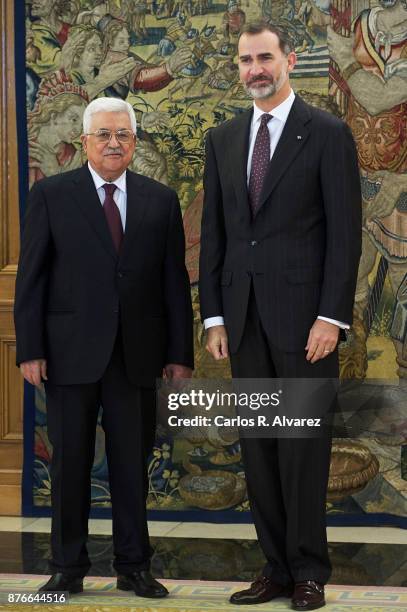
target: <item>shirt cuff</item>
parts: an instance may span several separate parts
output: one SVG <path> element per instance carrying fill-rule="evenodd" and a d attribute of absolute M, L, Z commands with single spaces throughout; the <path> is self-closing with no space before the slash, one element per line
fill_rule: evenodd
<path fill-rule="evenodd" d="M 224 318 L 221 316 L 214 316 L 216 317 L 211 317 L 204 320 L 204 326 L 206 330 L 214 326 L 220 325 L 224 325 Z M 342 322 L 322 316 L 318 316 L 318 319 L 323 320 L 336 325 L 342 329 L 349 329 L 350 325 L 346 323 Z"/>
<path fill-rule="evenodd" d="M 342 329 L 350 329 L 350 325 L 346 323 L 329 318 L 322 316 L 318 316 L 317 318 L 319 319 L 333 324 L 336 325 Z"/>
<path fill-rule="evenodd" d="M 220 325 L 224 325 L 224 320 L 223 316 L 214 316 L 216 317 L 211 317 L 204 320 L 204 324 L 205 330 L 209 329 L 211 327 Z"/>

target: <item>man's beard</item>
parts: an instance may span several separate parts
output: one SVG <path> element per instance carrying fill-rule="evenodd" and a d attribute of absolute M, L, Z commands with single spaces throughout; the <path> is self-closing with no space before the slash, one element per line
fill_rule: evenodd
<path fill-rule="evenodd" d="M 287 72 L 283 69 L 280 75 L 276 80 L 272 80 L 268 77 L 267 77 L 270 82 L 268 84 L 261 87 L 253 87 L 249 84 L 243 84 L 246 91 L 252 98 L 257 99 L 265 99 L 271 97 L 280 90 L 286 78 Z M 256 79 L 259 80 L 264 80 L 264 77 Z M 253 84 L 257 81 L 252 81 Z"/>

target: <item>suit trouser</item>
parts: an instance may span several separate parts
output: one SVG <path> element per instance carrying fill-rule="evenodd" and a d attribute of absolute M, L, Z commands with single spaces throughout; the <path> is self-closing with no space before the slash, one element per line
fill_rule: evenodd
<path fill-rule="evenodd" d="M 56 385 L 46 382 L 48 435 L 53 447 L 51 470 L 52 525 L 51 532 L 52 558 L 50 565 L 53 571 L 61 571 L 70 575 L 85 575 L 90 566 L 86 545 L 88 533 L 88 521 L 91 499 L 91 470 L 94 459 L 96 430 L 99 407 L 103 408 L 102 425 L 104 431 L 112 507 L 113 531 L 114 567 L 120 573 L 130 573 L 137 569 L 149 569 L 151 555 L 146 516 L 147 478 L 146 461 L 154 443 L 155 425 L 155 402 L 153 389 L 143 389 L 131 384 L 126 376 L 121 337 L 119 331 L 110 361 L 101 379 L 95 383 L 72 385 Z"/>
<path fill-rule="evenodd" d="M 249 500 L 259 542 L 267 560 L 263 573 L 281 584 L 311 580 L 326 584 L 332 571 L 327 548 L 325 506 L 331 447 L 331 434 L 317 438 L 241 438 L 242 453 L 245 469 Z M 336 378 L 338 374 L 338 355 L 336 351 L 313 365 L 306 361 L 306 351 L 285 353 L 275 347 L 267 337 L 262 326 L 252 288 L 243 338 L 237 352 L 230 355 L 233 378 Z"/>

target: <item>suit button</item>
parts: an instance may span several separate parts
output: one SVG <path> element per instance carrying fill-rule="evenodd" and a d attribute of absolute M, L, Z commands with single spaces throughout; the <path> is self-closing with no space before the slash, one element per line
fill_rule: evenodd
<path fill-rule="evenodd" d="M 119 310 L 120 309 L 116 308 L 112 311 L 116 314 L 118 314 Z"/>
<path fill-rule="evenodd" d="M 123 276 L 124 276 L 122 272 L 118 272 L 117 276 L 119 277 L 117 278 L 123 278 Z"/>
<path fill-rule="evenodd" d="M 255 246 L 259 243 L 255 240 L 252 240 L 254 241 L 250 241 L 252 242 L 250 243 L 253 248 Z"/>

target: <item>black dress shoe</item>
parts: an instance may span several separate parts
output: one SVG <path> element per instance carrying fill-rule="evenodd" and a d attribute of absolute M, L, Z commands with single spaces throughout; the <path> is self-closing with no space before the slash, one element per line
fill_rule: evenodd
<path fill-rule="evenodd" d="M 291 597 L 293 592 L 293 586 L 291 585 L 286 586 L 275 583 L 272 579 L 265 576 L 261 576 L 254 581 L 249 588 L 235 593 L 230 598 L 230 603 L 246 605 L 263 603 L 279 597 Z"/>
<path fill-rule="evenodd" d="M 168 591 L 164 586 L 154 579 L 149 571 L 144 570 L 140 571 L 136 571 L 131 574 L 122 575 L 118 575 L 117 580 L 117 588 L 121 590 L 128 591 L 133 590 L 137 596 L 149 598 L 162 598 L 168 595 Z"/>
<path fill-rule="evenodd" d="M 319 608 L 325 606 L 324 587 L 323 585 L 314 581 L 309 580 L 294 584 L 296 585 L 292 599 L 292 609 L 294 610 L 303 611 L 314 610 Z"/>
<path fill-rule="evenodd" d="M 48 582 L 39 588 L 39 593 L 46 592 L 68 592 L 72 594 L 83 592 L 83 577 L 74 577 L 61 573 L 56 573 L 51 576 Z"/>

